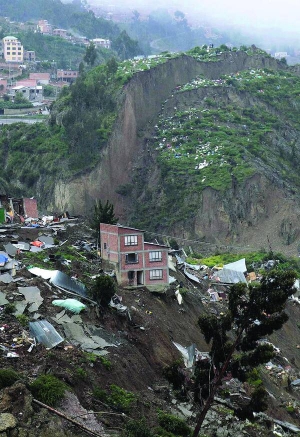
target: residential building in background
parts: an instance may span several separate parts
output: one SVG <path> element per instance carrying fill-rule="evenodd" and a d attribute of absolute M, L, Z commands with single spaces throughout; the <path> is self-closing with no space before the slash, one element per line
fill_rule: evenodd
<path fill-rule="evenodd" d="M 24 61 L 31 62 L 35 62 L 36 60 L 36 56 L 35 51 L 30 51 L 24 50 Z"/>
<path fill-rule="evenodd" d="M 63 82 L 68 83 L 72 82 L 77 79 L 79 71 L 69 70 L 59 70 L 58 68 L 57 73 L 57 79 L 59 82 Z"/>
<path fill-rule="evenodd" d="M 108 49 L 112 48 L 111 47 L 111 41 L 108 39 L 107 39 L 96 38 L 91 40 L 94 44 L 96 47 L 100 47 Z"/>
<path fill-rule="evenodd" d="M 103 260 L 106 260 L 114 264 L 116 268 L 116 275 L 118 283 L 124 286 L 128 285 L 133 286 L 143 285 L 147 286 L 164 285 L 169 285 L 168 254 L 168 246 L 146 242 L 144 240 L 144 231 L 119 225 L 113 225 L 100 223 L 101 256 Z"/>
<path fill-rule="evenodd" d="M 51 35 L 52 33 L 53 26 L 46 20 L 39 20 L 38 25 L 38 29 L 41 33 Z"/>
<path fill-rule="evenodd" d="M 68 39 L 67 32 L 67 30 L 63 29 L 55 28 L 57 29 L 54 29 L 52 33 L 54 35 L 52 36 L 56 36 L 66 39 Z"/>
<path fill-rule="evenodd" d="M 12 36 L 7 36 L 3 38 L 3 52 L 4 60 L 7 62 L 23 62 L 24 55 L 24 51 L 23 47 L 21 43 L 16 37 Z"/>
<path fill-rule="evenodd" d="M 29 75 L 29 79 L 32 80 L 36 80 L 38 85 L 48 85 L 50 81 L 50 73 L 38 72 L 36 73 L 30 73 Z"/>

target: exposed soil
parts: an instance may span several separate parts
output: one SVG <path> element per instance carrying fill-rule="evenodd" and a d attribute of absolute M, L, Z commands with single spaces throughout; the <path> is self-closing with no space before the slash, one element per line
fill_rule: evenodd
<path fill-rule="evenodd" d="M 225 303 L 209 303 L 205 293 L 209 285 L 205 281 L 196 289 L 179 271 L 175 274 L 189 291 L 185 294 L 183 304 L 179 305 L 172 289 L 163 295 L 149 292 L 146 288 L 130 289 L 119 289 L 118 293 L 122 298 L 122 303 L 129 308 L 130 318 L 109 308 L 103 309 L 91 304 L 81 314 L 83 322 L 104 328 L 110 336 L 119 342 L 120 346 L 107 348 L 108 353 L 106 357 L 111 364 L 110 368 L 100 359 L 93 361 L 77 346 L 72 345 L 67 339 L 50 351 L 42 345 L 38 345 L 28 352 L 30 343 L 21 338 L 24 332 L 29 335 L 27 324 L 24 328 L 14 315 L 0 314 L 0 344 L 11 349 L 13 342 L 20 358 L 6 358 L 6 352 L 0 353 L 0 368 L 11 367 L 21 373 L 23 382 L 17 391 L 13 387 L 0 391 L 0 413 L 6 412 L 14 414 L 19 420 L 19 425 L 28 431 L 32 420 L 38 420 L 38 434 L 23 434 L 31 437 L 42 436 L 50 425 L 54 427 L 53 436 L 86 435 L 76 427 L 33 404 L 29 393 L 26 388 L 38 375 L 50 373 L 60 378 L 68 384 L 72 393 L 57 409 L 83 423 L 88 427 L 95 430 L 95 422 L 100 420 L 97 432 L 109 432 L 115 429 L 118 434 L 129 417 L 137 418 L 144 415 L 151 426 L 157 424 L 157 408 L 168 410 L 172 404 L 173 394 L 170 386 L 163 375 L 163 369 L 181 356 L 172 341 L 188 346 L 194 343 L 199 351 L 209 351 L 197 325 L 197 320 L 200 314 L 207 311 L 220 312 L 225 309 Z M 18 293 L 17 285 L 38 287 L 44 300 L 38 312 L 60 332 L 62 328 L 51 319 L 63 309 L 52 305 L 52 299 L 69 297 L 40 278 L 34 277 L 23 267 L 17 273 L 17 277 L 24 277 L 23 283 L 0 284 L 0 291 L 5 292 L 9 301 L 14 302 L 23 298 Z M 293 379 L 299 378 L 300 372 L 300 330 L 297 326 L 300 307 L 291 303 L 287 306 L 290 318 L 284 329 L 272 337 L 274 344 L 281 349 L 281 356 L 277 360 L 282 366 L 291 364 Z M 294 419 L 285 409 L 288 400 L 299 403 L 299 393 L 296 389 L 288 393 L 285 382 L 275 373 L 270 378 L 270 372 L 266 370 L 265 377 L 268 390 L 273 393 L 276 399 L 270 398 L 269 414 L 281 420 L 297 423 L 299 419 Z M 135 407 L 130 409 L 125 416 L 117 409 L 111 408 L 93 395 L 93 390 L 97 387 L 110 393 L 111 383 L 132 392 L 136 395 Z M 79 256 L 77 261 L 71 264 L 68 274 L 78 273 L 80 279 L 84 279 L 87 265 L 90 273 L 96 273 L 107 267 L 94 258 L 91 262 Z M 75 242 L 81 234 L 85 240 L 87 230 L 80 225 L 67 231 L 61 240 L 68 238 L 69 243 Z M 18 235 L 22 235 L 22 239 L 32 237 L 31 230 L 18 231 Z M 106 413 L 89 416 L 84 409 Z M 105 431 L 100 431 L 102 424 L 105 424 Z M 20 254 L 20 263 L 22 259 L 27 254 Z M 34 230 L 37 237 L 41 230 Z M 24 410 L 24 402 L 27 406 Z"/>

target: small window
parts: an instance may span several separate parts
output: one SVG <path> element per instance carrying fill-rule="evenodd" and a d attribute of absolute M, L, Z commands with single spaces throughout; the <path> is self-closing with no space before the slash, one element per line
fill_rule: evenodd
<path fill-rule="evenodd" d="M 129 264 L 138 263 L 138 254 L 134 253 L 128 253 L 130 254 L 126 254 L 126 264 Z"/>
<path fill-rule="evenodd" d="M 128 246 L 133 246 L 138 244 L 138 236 L 136 235 L 128 235 L 130 236 L 125 236 L 125 245 Z"/>
<path fill-rule="evenodd" d="M 104 243 L 104 249 L 107 249 L 107 243 Z"/>
<path fill-rule="evenodd" d="M 153 270 L 150 270 L 150 280 L 155 280 L 164 278 L 163 277 L 163 270 L 161 269 L 157 269 Z"/>
<path fill-rule="evenodd" d="M 150 252 L 149 253 L 149 261 L 152 262 L 162 261 L 162 252 L 160 251 L 152 251 Z"/>

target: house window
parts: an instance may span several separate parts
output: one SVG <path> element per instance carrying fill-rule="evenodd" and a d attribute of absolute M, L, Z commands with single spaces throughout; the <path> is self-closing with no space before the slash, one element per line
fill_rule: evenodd
<path fill-rule="evenodd" d="M 107 243 L 104 243 L 104 249 L 107 249 Z"/>
<path fill-rule="evenodd" d="M 164 278 L 163 277 L 163 270 L 161 269 L 157 269 L 153 270 L 150 270 L 150 280 L 155 280 Z"/>
<path fill-rule="evenodd" d="M 151 262 L 162 261 L 162 252 L 160 251 L 152 251 L 150 252 L 149 253 L 149 261 Z"/>
<path fill-rule="evenodd" d="M 138 244 L 138 236 L 136 235 L 128 235 L 130 236 L 125 236 L 125 246 L 133 246 Z"/>
<path fill-rule="evenodd" d="M 138 254 L 134 253 L 129 253 L 127 254 L 126 255 L 126 264 L 129 264 L 138 263 Z"/>

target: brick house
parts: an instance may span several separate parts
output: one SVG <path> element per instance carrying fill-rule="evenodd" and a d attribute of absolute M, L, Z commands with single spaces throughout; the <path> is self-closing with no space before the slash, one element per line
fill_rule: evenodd
<path fill-rule="evenodd" d="M 144 232 L 140 230 L 119 225 L 113 225 L 100 223 L 101 253 L 103 259 L 115 264 L 117 280 L 120 285 L 130 285 L 134 286 L 141 285 L 149 286 L 158 285 L 169 285 L 168 255 L 168 247 L 166 246 L 144 241 Z"/>

